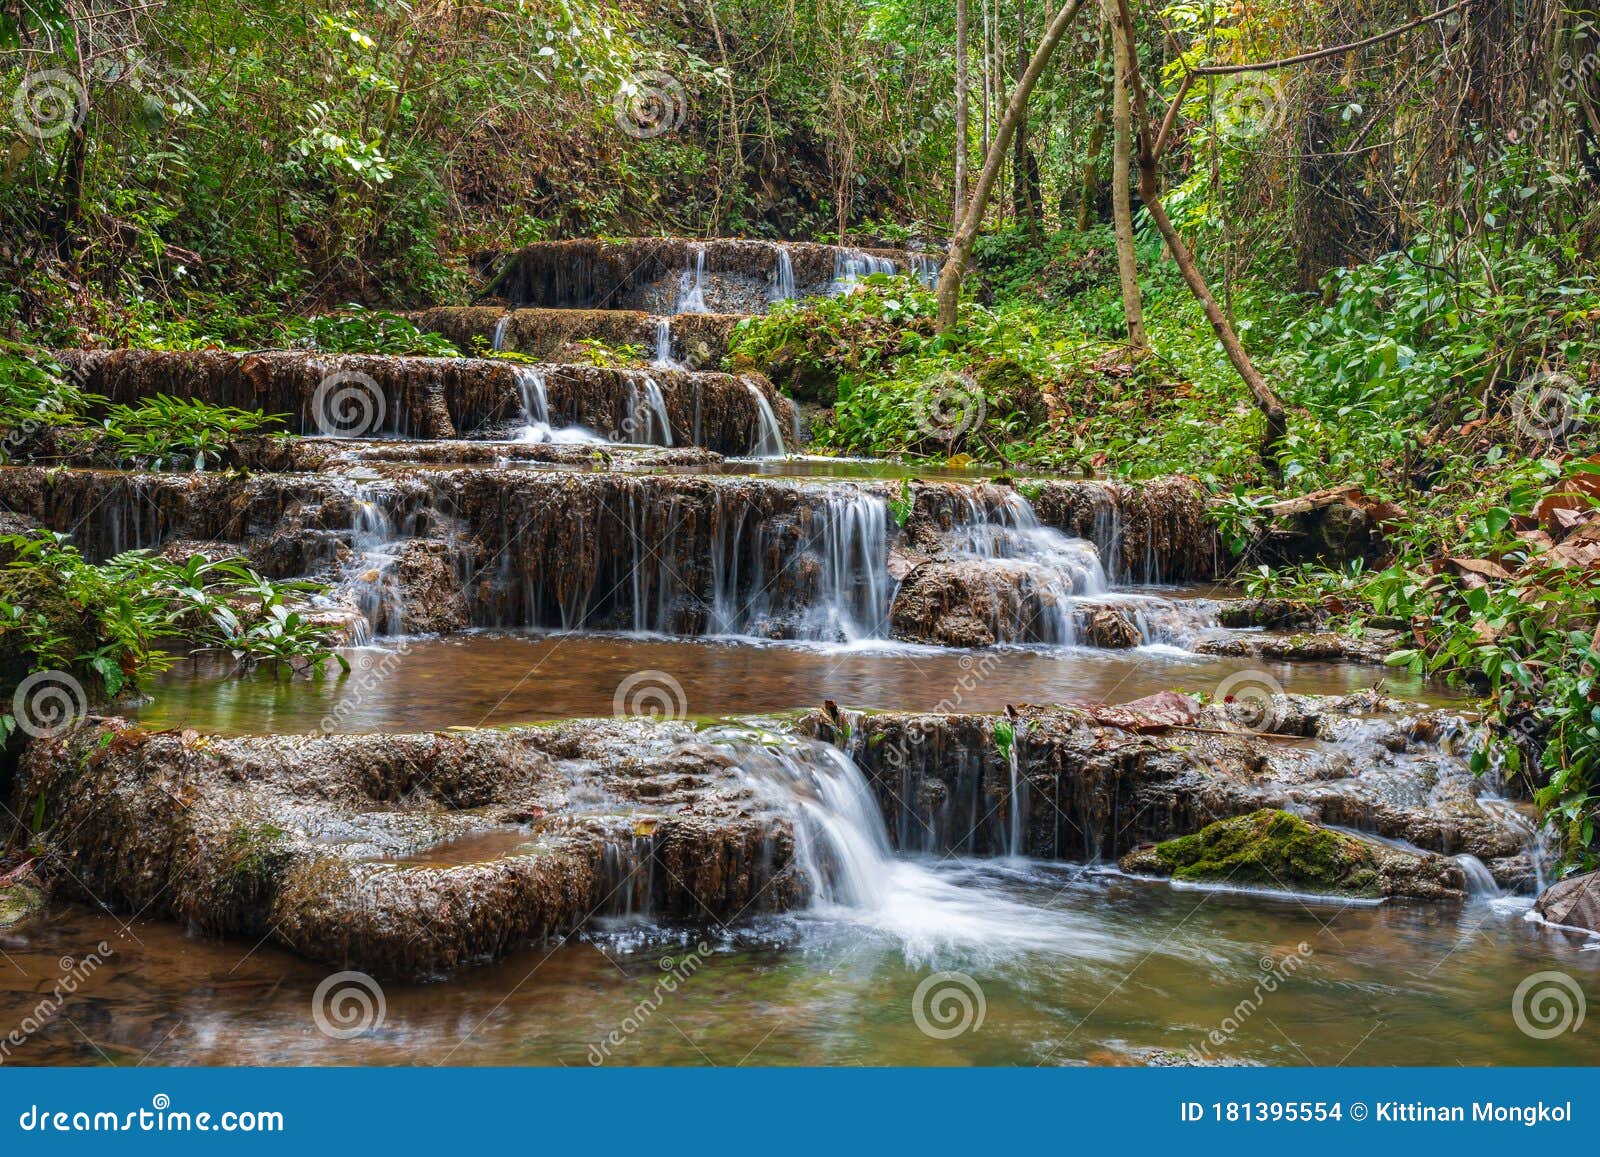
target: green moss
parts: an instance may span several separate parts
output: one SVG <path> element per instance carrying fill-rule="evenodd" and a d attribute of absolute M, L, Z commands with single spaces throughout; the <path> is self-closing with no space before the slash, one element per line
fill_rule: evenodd
<path fill-rule="evenodd" d="M 10 928 L 19 925 L 41 910 L 45 901 L 44 892 L 31 884 L 17 883 L 0 887 L 0 929 Z"/>
<path fill-rule="evenodd" d="M 1199 882 L 1225 882 L 1373 897 L 1381 893 L 1371 850 L 1359 840 L 1309 824 L 1298 817 L 1280 810 L 1265 809 L 1213 823 L 1199 832 L 1162 843 L 1154 849 L 1155 857 L 1176 879 Z"/>

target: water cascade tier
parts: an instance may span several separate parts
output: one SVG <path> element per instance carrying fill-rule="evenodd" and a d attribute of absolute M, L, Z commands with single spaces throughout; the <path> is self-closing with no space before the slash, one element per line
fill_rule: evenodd
<path fill-rule="evenodd" d="M 673 360 L 711 370 L 720 364 L 726 354 L 730 333 L 742 315 L 704 313 L 658 316 L 635 310 L 588 310 L 477 306 L 469 307 L 435 307 L 406 315 L 419 329 L 442 334 L 464 351 L 494 347 L 495 335 L 499 332 L 500 349 L 554 362 L 577 343 L 597 341 L 613 347 L 630 346 L 656 352 L 659 327 L 666 322 Z"/>
<path fill-rule="evenodd" d="M 763 312 L 776 300 L 842 292 L 851 281 L 872 272 L 927 274 L 926 257 L 901 250 L 863 250 L 800 242 L 775 242 L 735 239 L 644 238 L 613 240 L 578 240 L 534 243 L 507 256 L 489 294 L 521 307 L 591 310 L 640 310 L 653 314 L 695 313 L 750 314 Z"/>
<path fill-rule="evenodd" d="M 997 752 L 994 716 L 850 716 L 817 711 L 798 734 L 740 725 L 699 732 L 680 722 L 585 720 L 547 727 L 409 735 L 211 737 L 134 729 L 121 720 L 95 720 L 25 753 L 12 806 L 39 799 L 71 869 L 67 886 L 121 908 L 178 920 L 205 933 L 267 939 L 330 965 L 410 978 L 442 976 L 615 914 L 703 925 L 774 910 L 848 908 L 907 924 L 907 904 L 929 902 L 933 878 L 893 856 L 896 848 L 1095 861 L 1146 841 L 1189 833 L 1218 816 L 1278 805 L 1414 844 L 1382 877 L 1394 894 L 1460 901 L 1466 882 L 1451 854 L 1473 854 L 1510 883 L 1529 872 L 1525 834 L 1477 802 L 1484 789 L 1438 740 L 1453 721 L 1369 698 L 1284 698 L 1282 723 L 1302 744 L 1244 731 L 1224 735 L 1231 709 L 1189 707 L 1204 741 L 1168 744 L 1132 703 L 1121 721 L 1080 711 L 1027 709 L 1016 719 L 1016 773 Z M 1389 764 L 1347 758 L 1368 743 L 1405 756 Z M 1455 823 L 1444 830 L 1437 821 L 1446 800 Z"/>
<path fill-rule="evenodd" d="M 228 543 L 271 577 L 332 576 L 367 609 L 372 631 L 452 630 L 464 625 L 852 641 L 896 637 L 954 645 L 1006 642 L 1070 643 L 1093 636 L 1092 619 L 1103 612 L 1124 615 L 1133 634 L 1112 646 L 1163 640 L 1153 623 L 1186 613 L 1178 604 L 1112 588 L 1111 574 L 1142 582 L 1204 576 L 1213 541 L 1199 489 L 1178 480 L 1139 487 L 1097 482 L 1049 483 L 1032 504 L 1008 487 L 946 483 L 916 485 L 904 528 L 893 524 L 890 484 L 724 476 L 389 464 L 372 461 L 309 473 L 169 475 L 13 467 L 0 469 L 0 502 L 41 524 L 73 531 L 79 547 L 96 559 L 139 547 L 181 553 Z M 975 570 L 987 575 L 988 590 L 1012 590 L 1004 612 L 986 618 L 949 601 Z M 966 639 L 957 628 L 978 619 L 993 637 Z M 359 588 L 376 573 L 383 578 L 381 599 Z M 372 566 L 373 558 L 404 561 L 399 568 Z M 1062 522 L 1048 527 L 1045 510 Z"/>
<path fill-rule="evenodd" d="M 87 390 L 124 405 L 161 393 L 284 415 L 291 433 L 354 438 L 385 436 L 443 440 L 460 436 L 516 436 L 538 418 L 530 412 L 530 374 L 537 383 L 550 428 L 580 427 L 611 443 L 701 447 L 723 454 L 782 453 L 781 432 L 792 424 L 791 404 L 762 377 L 665 368 L 640 370 L 557 364 L 529 366 L 488 359 L 329 355 L 282 351 L 242 354 L 213 351 L 61 351 L 57 356 Z M 772 445 L 774 415 L 778 415 L 779 444 Z"/>

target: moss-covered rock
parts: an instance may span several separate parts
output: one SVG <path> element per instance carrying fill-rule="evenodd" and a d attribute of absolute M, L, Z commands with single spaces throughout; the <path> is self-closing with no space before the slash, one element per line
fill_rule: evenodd
<path fill-rule="evenodd" d="M 0 885 L 0 930 L 16 927 L 31 919 L 42 911 L 45 903 L 45 892 L 32 883 L 19 882 L 7 885 Z"/>
<path fill-rule="evenodd" d="M 1431 899 L 1454 899 L 1463 894 L 1459 868 L 1438 856 L 1422 856 L 1385 847 L 1315 825 L 1283 810 L 1266 809 L 1218 821 L 1195 833 L 1131 852 L 1122 859 L 1123 869 L 1140 874 L 1167 876 L 1183 881 L 1223 883 L 1371 898 L 1400 895 Z"/>

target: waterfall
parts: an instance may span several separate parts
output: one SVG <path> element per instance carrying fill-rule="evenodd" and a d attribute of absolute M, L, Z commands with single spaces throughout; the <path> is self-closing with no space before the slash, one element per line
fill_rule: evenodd
<path fill-rule="evenodd" d="M 750 453 L 750 457 L 785 457 L 785 448 L 782 433 L 774 411 L 763 390 L 753 381 L 745 379 L 745 385 L 757 407 L 757 430 Z"/>
<path fill-rule="evenodd" d="M 668 447 L 673 446 L 670 422 L 663 394 L 655 379 L 647 376 L 644 383 L 645 397 L 652 419 L 651 443 Z M 659 432 L 659 441 L 654 437 Z"/>
<path fill-rule="evenodd" d="M 797 299 L 795 279 L 791 258 L 787 248 L 781 244 L 776 246 L 776 262 L 773 287 L 771 297 L 772 301 L 788 301 Z"/>
<path fill-rule="evenodd" d="M 1486 865 L 1478 857 L 1464 853 L 1452 857 L 1453 862 L 1462 870 L 1468 897 L 1475 899 L 1492 899 L 1501 896 L 1501 890 Z"/>
<path fill-rule="evenodd" d="M 1077 609 L 1083 597 L 1104 595 L 1110 587 L 1093 544 L 1042 525 L 1028 500 L 1016 491 L 985 491 L 964 495 L 963 508 L 946 539 L 956 557 L 993 561 L 993 578 L 1014 593 L 1014 599 L 996 598 L 998 608 L 1014 605 L 1016 622 L 995 623 L 997 639 L 1068 646 L 1078 641 Z"/>
<path fill-rule="evenodd" d="M 923 284 L 925 288 L 932 289 L 936 287 L 940 270 L 940 262 L 936 256 L 923 253 L 911 254 L 911 272 Z"/>
<path fill-rule="evenodd" d="M 522 425 L 514 440 L 535 443 L 602 443 L 606 439 L 578 425 L 556 428 L 552 424 L 548 399 L 547 380 L 543 370 L 534 366 L 518 365 L 512 368 L 522 407 Z"/>
<path fill-rule="evenodd" d="M 703 244 L 696 242 L 690 246 L 695 258 L 695 265 L 693 271 L 686 269 L 680 274 L 679 296 L 675 309 L 676 313 L 710 313 L 704 296 L 705 262 L 705 249 Z"/>
<path fill-rule="evenodd" d="M 712 733 L 713 742 L 736 761 L 747 782 L 776 809 L 788 813 L 794 826 L 796 865 L 808 883 L 814 907 L 837 906 L 879 909 L 886 903 L 893 864 L 885 822 L 863 774 L 840 750 L 824 743 L 768 736 L 766 744 L 736 733 Z"/>
<path fill-rule="evenodd" d="M 396 548 L 400 540 L 381 493 L 367 482 L 356 486 L 354 500 L 356 512 L 352 527 L 351 543 L 355 556 L 347 566 L 343 588 L 353 599 L 374 635 L 397 635 L 403 633 L 403 596 L 393 572 L 398 556 Z"/>
<path fill-rule="evenodd" d="M 785 550 L 774 540 L 784 528 L 772 528 L 746 504 L 729 511 L 721 496 L 712 549 L 713 596 L 710 619 L 710 633 L 726 635 L 760 634 L 813 640 L 854 642 L 885 637 L 894 584 L 888 573 L 888 503 L 881 495 L 852 491 L 830 494 L 802 512 L 799 548 Z M 773 558 L 781 560 L 775 572 L 768 565 Z"/>
<path fill-rule="evenodd" d="M 654 355 L 652 364 L 659 368 L 681 368 L 680 364 L 672 357 L 671 317 L 662 316 L 655 319 L 654 332 Z"/>
<path fill-rule="evenodd" d="M 491 345 L 492 350 L 498 352 L 504 350 L 504 336 L 512 315 L 508 311 L 501 316 L 496 322 L 492 332 Z"/>
<path fill-rule="evenodd" d="M 852 291 L 862 278 L 877 273 L 894 274 L 898 269 L 892 260 L 874 255 L 858 249 L 840 249 L 836 252 L 833 278 L 828 291 L 830 295 L 839 295 Z"/>
<path fill-rule="evenodd" d="M 627 383 L 626 417 L 622 425 L 622 434 L 631 445 L 672 446 L 671 425 L 663 393 L 655 379 L 647 375 L 643 379 L 642 393 L 639 384 L 631 375 Z"/>

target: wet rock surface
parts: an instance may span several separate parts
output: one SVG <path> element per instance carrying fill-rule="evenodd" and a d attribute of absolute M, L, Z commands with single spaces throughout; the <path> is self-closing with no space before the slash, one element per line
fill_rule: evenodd
<path fill-rule="evenodd" d="M 826 294 L 844 255 L 860 252 L 892 262 L 902 271 L 912 266 L 913 255 L 897 250 L 846 250 L 823 244 L 726 239 L 641 238 L 602 241 L 590 239 L 534 243 L 508 256 L 490 291 L 518 306 L 591 310 L 642 310 L 654 314 L 676 314 L 683 276 L 701 267 L 704 305 L 711 313 L 760 313 L 779 293 L 779 260 L 787 255 L 795 291 L 800 296 Z"/>
<path fill-rule="evenodd" d="M 1369 631 L 1359 637 L 1332 631 L 1290 634 L 1266 633 L 1238 634 L 1199 640 L 1193 648 L 1197 653 L 1262 659 L 1274 661 L 1343 661 L 1382 664 L 1388 654 L 1399 646 L 1399 633 L 1386 631 Z"/>
<path fill-rule="evenodd" d="M 1000 717 L 972 714 L 812 713 L 800 724 L 806 732 L 840 745 L 868 774 L 898 846 L 907 851 L 992 855 L 1008 851 L 1012 785 L 1015 781 L 1025 828 L 1020 847 L 1028 855 L 1057 859 L 1117 860 L 1137 847 L 1191 834 L 1216 821 L 1273 807 L 1324 825 L 1353 829 L 1443 855 L 1468 853 L 1509 874 L 1527 841 L 1527 829 L 1482 802 L 1490 793 L 1452 749 L 1463 726 L 1454 717 L 1369 695 L 1322 697 L 1279 695 L 1267 700 L 1189 708 L 1141 725 L 1139 711 L 1103 712 L 1097 708 L 1018 706 L 1014 722 L 1015 778 L 995 731 Z"/>
<path fill-rule="evenodd" d="M 525 943 L 577 929 L 596 917 L 634 911 L 701 924 L 804 903 L 806 878 L 793 870 L 793 831 L 752 790 L 725 751 L 701 742 L 687 726 L 592 720 L 543 728 L 399 736 L 285 736 L 225 739 L 188 732 L 146 732 L 115 719 L 92 719 L 64 737 L 33 743 L 22 761 L 14 799 L 42 800 L 56 844 L 43 866 L 69 896 L 184 922 L 207 934 L 267 938 L 312 958 L 390 976 L 429 978 L 496 958 Z"/>

